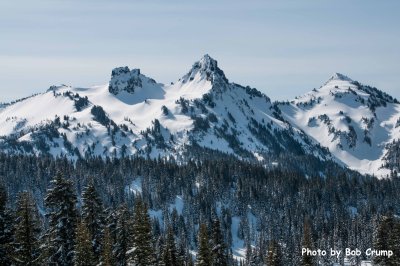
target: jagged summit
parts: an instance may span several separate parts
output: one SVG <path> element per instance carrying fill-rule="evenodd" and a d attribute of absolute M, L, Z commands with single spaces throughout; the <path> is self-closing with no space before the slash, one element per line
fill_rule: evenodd
<path fill-rule="evenodd" d="M 126 66 L 124 67 L 118 67 L 113 69 L 111 75 L 111 79 L 109 85 L 109 92 L 115 95 L 116 95 L 122 91 L 133 94 L 138 87 L 142 87 L 142 81 L 140 71 L 140 69 L 135 69 L 131 70 Z"/>
<path fill-rule="evenodd" d="M 131 72 L 129 68 L 130 67 L 125 66 L 123 67 L 117 67 L 112 70 L 112 72 L 111 76 L 114 77 L 129 73 L 130 72 Z M 139 74 L 140 74 L 140 69 L 134 69 L 133 68 L 132 73 Z"/>
<path fill-rule="evenodd" d="M 218 66 L 218 62 L 210 56 L 206 54 L 198 61 L 194 63 L 190 71 L 181 79 L 183 83 L 192 81 L 196 79 L 197 81 L 204 80 L 210 81 L 214 84 L 220 84 L 220 85 L 229 83 L 229 82 L 224 73 Z"/>
<path fill-rule="evenodd" d="M 163 98 L 165 93 L 163 89 L 163 85 L 158 83 L 153 79 L 146 76 L 141 73 L 140 69 L 134 69 L 130 70 L 127 66 L 123 67 L 118 67 L 113 69 L 111 75 L 111 79 L 108 86 L 108 91 L 112 94 L 118 99 L 126 104 L 133 105 L 147 100 L 148 99 L 159 99 Z"/>
<path fill-rule="evenodd" d="M 196 62 L 195 65 L 198 64 L 203 71 L 207 71 L 207 70 L 212 72 L 218 68 L 218 62 L 210 56 L 207 54 L 206 54 L 199 60 L 201 61 Z"/>

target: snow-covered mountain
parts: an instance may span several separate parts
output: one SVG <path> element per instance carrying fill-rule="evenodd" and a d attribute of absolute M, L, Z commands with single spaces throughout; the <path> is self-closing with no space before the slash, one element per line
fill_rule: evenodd
<path fill-rule="evenodd" d="M 283 103 L 279 105 L 283 116 L 294 126 L 302 130 L 309 136 L 320 143 L 322 147 L 327 147 L 337 161 L 351 168 L 364 174 L 373 174 L 379 176 L 385 176 L 389 174 L 391 169 L 395 169 L 394 165 L 389 167 L 388 160 L 393 158 L 388 153 L 391 143 L 400 137 L 400 105 L 396 99 L 377 89 L 359 83 L 342 74 L 335 73 L 323 86 L 295 99 L 289 103 Z"/>
<path fill-rule="evenodd" d="M 283 154 L 297 156 L 307 155 L 322 161 L 333 159 L 340 163 L 363 173 L 387 174 L 389 170 L 381 165 L 393 168 L 397 161 L 385 153 L 392 147 L 392 154 L 397 154 L 394 144 L 388 145 L 398 138 L 399 105 L 396 100 L 374 88 L 361 85 L 342 75 L 336 74 L 323 86 L 289 103 L 275 103 L 258 90 L 229 82 L 224 73 L 218 66 L 217 61 L 206 54 L 177 82 L 166 85 L 157 82 L 141 73 L 139 69 L 130 70 L 127 66 L 113 69 L 109 84 L 87 88 L 72 87 L 64 85 L 51 87 L 45 92 L 0 107 L 0 149 L 9 153 L 48 154 L 73 158 L 92 156 L 128 156 L 173 157 L 178 160 L 184 160 L 198 148 L 218 151 L 246 159 L 263 161 L 270 163 Z"/>
<path fill-rule="evenodd" d="M 4 107 L 0 114 L 0 122 L 1 148 L 9 152 L 37 153 L 47 153 L 57 156 L 67 155 L 75 158 L 81 156 L 123 156 L 137 154 L 153 157 L 172 156 L 179 159 L 187 147 L 198 146 L 236 155 L 243 158 L 255 158 L 260 159 L 285 151 L 296 153 L 309 153 L 324 157 L 324 150 L 311 143 L 308 137 L 281 118 L 277 106 L 272 104 L 269 98 L 255 89 L 245 87 L 229 82 L 215 60 L 206 54 L 200 61 L 196 62 L 187 74 L 173 84 L 163 85 L 142 74 L 139 69 L 130 70 L 127 66 L 113 69 L 109 84 L 87 88 L 81 88 L 66 86 L 53 86 L 44 93 L 14 103 Z"/>

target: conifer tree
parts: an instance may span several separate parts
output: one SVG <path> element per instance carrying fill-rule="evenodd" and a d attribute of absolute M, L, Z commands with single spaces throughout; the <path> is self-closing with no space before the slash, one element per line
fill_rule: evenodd
<path fill-rule="evenodd" d="M 167 230 L 167 233 L 165 245 L 163 249 L 162 259 L 163 263 L 164 266 L 169 266 L 180 265 L 177 256 L 176 246 L 173 231 L 173 229 L 170 225 Z"/>
<path fill-rule="evenodd" d="M 269 244 L 267 257 L 266 261 L 268 266 L 282 266 L 282 255 L 281 251 L 280 246 L 275 240 L 271 240 Z"/>
<path fill-rule="evenodd" d="M 87 226 L 84 221 L 81 221 L 78 225 L 76 230 L 75 253 L 74 265 L 77 266 L 93 266 L 97 265 L 95 257 L 92 246 L 91 237 L 88 229 Z"/>
<path fill-rule="evenodd" d="M 253 257 L 256 257 L 257 263 L 257 265 L 260 265 L 265 264 L 266 258 L 267 257 L 266 253 L 267 251 L 265 247 L 265 239 L 264 232 L 261 230 L 260 234 L 258 235 L 258 239 L 256 243 L 256 250 L 253 255 Z"/>
<path fill-rule="evenodd" d="M 312 240 L 312 235 L 310 225 L 308 219 L 306 219 L 304 223 L 303 232 L 303 236 L 302 247 L 300 248 L 307 248 L 312 250 L 313 245 Z M 314 260 L 312 256 L 306 254 L 302 256 L 301 261 L 301 265 L 304 266 L 310 266 L 314 265 Z"/>
<path fill-rule="evenodd" d="M 225 244 L 223 238 L 222 231 L 221 233 L 220 223 L 217 217 L 213 222 L 212 227 L 212 248 L 211 252 L 212 252 L 213 265 L 218 266 L 224 266 L 228 265 L 226 250 Z"/>
<path fill-rule="evenodd" d="M 13 234 L 13 225 L 12 216 L 10 211 L 7 207 L 7 193 L 5 187 L 0 183 L 0 265 L 10 265 L 12 260 L 11 254 L 13 254 L 12 250 Z"/>
<path fill-rule="evenodd" d="M 138 197 L 135 202 L 134 210 L 133 225 L 133 247 L 132 256 L 130 260 L 136 265 L 140 266 L 149 265 L 153 264 L 155 260 L 155 256 L 153 248 L 153 238 L 152 233 L 151 222 L 150 217 L 148 213 L 147 207 L 144 203 L 140 197 Z"/>
<path fill-rule="evenodd" d="M 112 244 L 112 240 L 110 232 L 110 230 L 107 226 L 104 230 L 104 236 L 102 244 L 102 248 L 101 263 L 102 266 L 110 266 L 114 265 Z"/>
<path fill-rule="evenodd" d="M 394 217 L 392 213 L 390 213 L 387 215 L 382 217 L 381 221 L 380 221 L 377 229 L 375 238 L 374 243 L 374 249 L 379 250 L 390 250 L 394 252 L 394 255 L 389 258 L 388 256 L 375 256 L 373 259 L 375 265 L 383 266 L 383 265 L 387 266 L 398 265 L 399 255 L 399 242 L 400 238 L 398 234 L 399 232 L 399 223 Z"/>
<path fill-rule="evenodd" d="M 40 232 L 39 219 L 37 209 L 35 204 L 31 196 L 28 192 L 21 192 L 18 196 L 17 204 L 16 208 L 15 231 L 15 237 L 13 245 L 14 249 L 14 261 L 16 265 L 25 265 L 29 266 L 36 265 L 40 265 L 38 261 L 39 255 L 39 242 Z"/>
<path fill-rule="evenodd" d="M 117 222 L 115 230 L 116 238 L 115 245 L 113 250 L 115 261 L 118 266 L 123 266 L 127 265 L 128 261 L 128 255 L 127 253 L 131 244 L 133 236 L 132 231 L 133 228 L 131 220 L 130 214 L 126 205 L 124 204 L 118 208 L 117 213 Z"/>
<path fill-rule="evenodd" d="M 181 265 L 185 265 L 185 264 L 188 260 L 188 253 L 184 241 L 180 241 L 178 246 L 177 255 L 177 259 Z"/>
<path fill-rule="evenodd" d="M 112 250 L 114 247 L 115 242 L 116 244 L 116 235 L 117 231 L 116 229 L 118 221 L 118 213 L 120 209 L 118 207 L 115 207 L 111 208 L 107 208 L 105 212 L 106 214 L 106 223 L 105 228 L 107 228 L 110 235 L 112 246 Z M 104 230 L 103 235 L 105 232 Z"/>
<path fill-rule="evenodd" d="M 40 252 L 38 260 L 40 266 L 41 265 L 50 265 L 50 261 L 49 259 L 51 254 L 54 250 L 50 248 L 51 246 L 50 238 L 49 234 L 45 233 L 46 234 L 42 234 L 40 240 L 39 252 Z"/>
<path fill-rule="evenodd" d="M 87 226 L 91 237 L 91 241 L 93 249 L 94 255 L 98 258 L 101 252 L 102 231 L 104 226 L 104 212 L 102 203 L 96 191 L 96 190 L 92 180 L 85 190 L 82 195 L 83 204 L 82 205 L 82 218 Z"/>
<path fill-rule="evenodd" d="M 161 234 L 158 238 L 155 245 L 156 263 L 156 264 L 161 265 L 163 265 L 163 260 L 164 252 L 165 242 L 164 235 Z"/>
<path fill-rule="evenodd" d="M 62 174 L 58 173 L 52 182 L 52 188 L 48 189 L 48 192 L 45 198 L 45 203 L 48 210 L 47 216 L 49 217 L 49 224 L 48 235 L 49 239 L 48 254 L 49 254 L 48 263 L 62 265 L 72 265 L 73 263 L 75 241 L 75 232 L 77 220 L 76 199 L 72 182 L 64 178 Z"/>
<path fill-rule="evenodd" d="M 398 218 L 397 217 L 394 221 L 394 223 L 390 241 L 391 249 L 393 252 L 393 256 L 391 257 L 393 265 L 400 265 L 400 219 Z"/>
<path fill-rule="evenodd" d="M 198 241 L 199 245 L 198 252 L 196 259 L 196 266 L 208 266 L 212 265 L 212 258 L 209 245 L 209 240 L 208 235 L 207 228 L 206 224 L 202 223 L 200 226 L 198 237 Z"/>

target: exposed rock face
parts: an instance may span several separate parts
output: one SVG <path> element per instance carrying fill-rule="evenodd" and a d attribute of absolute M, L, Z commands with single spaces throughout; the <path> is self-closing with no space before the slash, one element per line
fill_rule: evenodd
<path fill-rule="evenodd" d="M 112 70 L 111 79 L 109 85 L 109 92 L 115 95 L 116 95 L 122 91 L 125 91 L 132 94 L 134 93 L 136 88 L 141 87 L 142 87 L 142 81 L 140 71 L 140 69 L 136 69 L 130 70 L 129 68 L 125 66 L 126 67 L 119 67 Z"/>

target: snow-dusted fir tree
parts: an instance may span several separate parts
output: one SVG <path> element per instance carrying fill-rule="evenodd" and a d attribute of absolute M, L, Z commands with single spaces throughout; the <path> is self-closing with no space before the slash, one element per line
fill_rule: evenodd
<path fill-rule="evenodd" d="M 127 265 L 129 253 L 128 255 L 127 253 L 132 244 L 133 235 L 132 231 L 133 231 L 132 221 L 131 216 L 126 205 L 124 204 L 118 208 L 116 216 L 117 216 L 117 222 L 115 230 L 116 241 L 114 246 L 113 255 L 118 266 L 122 266 Z"/>
<path fill-rule="evenodd" d="M 104 237 L 102 243 L 101 263 L 102 266 L 110 266 L 114 265 L 113 254 L 113 246 L 110 230 L 107 226 L 104 230 Z"/>
<path fill-rule="evenodd" d="M 89 231 L 94 254 L 98 259 L 101 252 L 101 242 L 103 238 L 103 233 L 102 233 L 105 222 L 103 205 L 100 198 L 97 193 L 93 181 L 91 181 L 82 194 L 82 217 Z"/>
<path fill-rule="evenodd" d="M 49 244 L 46 248 L 49 256 L 47 262 L 51 264 L 64 265 L 73 265 L 75 238 L 75 232 L 77 221 L 76 199 L 75 190 L 71 181 L 64 178 L 62 174 L 58 173 L 52 182 L 52 186 L 49 190 L 45 198 L 45 204 L 47 208 L 47 215 L 49 219 L 49 228 L 47 233 Z"/>
<path fill-rule="evenodd" d="M 188 245 L 186 241 L 183 240 L 186 239 L 182 236 L 178 239 L 180 239 L 179 243 L 177 245 L 177 255 L 178 261 L 182 263 L 182 265 L 186 265 L 192 260 L 188 249 Z"/>
<path fill-rule="evenodd" d="M 97 265 L 97 260 L 94 253 L 92 245 L 92 238 L 85 222 L 83 221 L 82 221 L 78 223 L 76 231 L 75 254 L 74 262 L 74 266 L 93 266 Z"/>
<path fill-rule="evenodd" d="M 5 187 L 0 183 L 0 265 L 10 265 L 12 257 L 13 252 L 12 251 L 12 246 L 11 246 L 13 238 L 13 233 L 12 218 L 10 210 L 6 207 L 8 197 L 6 191 Z"/>
<path fill-rule="evenodd" d="M 198 244 L 199 242 L 198 253 L 196 259 L 196 266 L 208 266 L 212 265 L 212 257 L 209 244 L 209 240 L 207 228 L 206 224 L 202 223 L 200 226 L 198 237 Z"/>
<path fill-rule="evenodd" d="M 168 226 L 166 238 L 164 248 L 163 246 L 162 262 L 161 264 L 165 266 L 180 265 L 181 265 L 179 260 L 178 259 L 176 245 L 172 227 Z"/>
<path fill-rule="evenodd" d="M 25 265 L 29 266 L 36 265 L 40 265 L 38 260 L 39 256 L 39 249 L 40 229 L 39 218 L 36 206 L 32 197 L 30 193 L 26 192 L 21 192 L 18 196 L 16 207 L 15 228 L 15 234 L 13 246 L 14 250 L 14 260 L 15 264 L 20 265 Z"/>
<path fill-rule="evenodd" d="M 152 265 L 155 261 L 155 256 L 153 246 L 153 238 L 152 233 L 151 222 L 147 207 L 140 197 L 137 197 L 135 203 L 134 209 L 133 224 L 133 245 L 130 253 L 131 255 L 130 261 L 139 266 Z"/>
<path fill-rule="evenodd" d="M 211 251 L 212 255 L 213 265 L 218 266 L 224 266 L 228 265 L 226 250 L 226 248 L 221 230 L 220 225 L 218 218 L 217 218 L 213 220 L 212 229 L 212 247 Z"/>

